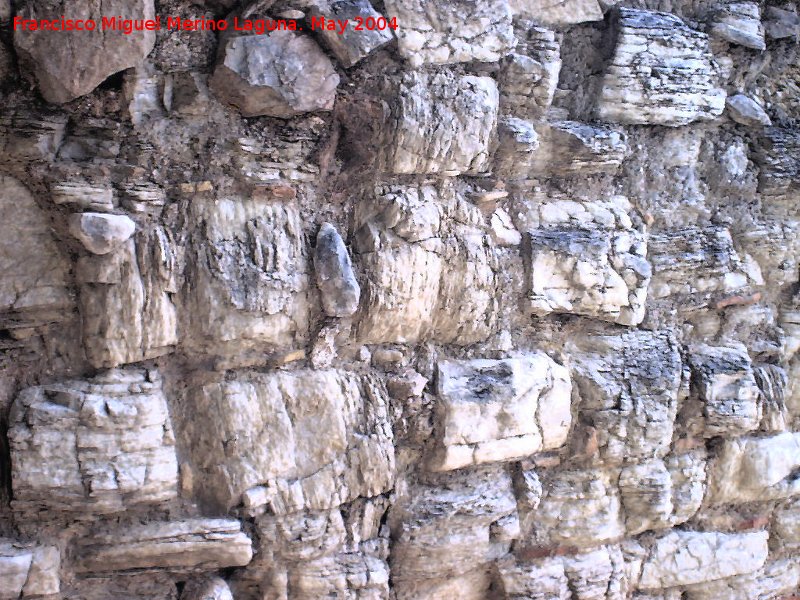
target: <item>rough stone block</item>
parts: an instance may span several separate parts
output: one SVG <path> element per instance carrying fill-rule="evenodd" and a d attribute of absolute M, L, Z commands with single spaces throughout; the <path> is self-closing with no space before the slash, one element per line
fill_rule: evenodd
<path fill-rule="evenodd" d="M 183 329 L 186 333 L 186 346 L 195 352 L 226 355 L 258 348 L 263 351 L 273 351 L 295 347 L 307 336 L 309 304 L 309 261 L 298 210 L 295 205 L 273 203 L 244 198 L 224 198 L 217 200 L 196 199 L 191 204 L 192 220 L 199 225 L 193 232 L 187 259 L 187 279 L 193 283 L 186 291 Z"/>
<path fill-rule="evenodd" d="M 652 590 L 703 583 L 754 572 L 763 566 L 768 554 L 767 542 L 768 532 L 733 534 L 713 532 L 671 531 L 653 542 L 643 563 L 639 588 L 646 590 Z"/>
<path fill-rule="evenodd" d="M 755 139 L 753 159 L 759 167 L 759 192 L 774 196 L 781 196 L 796 192 L 800 186 L 800 132 L 790 129 L 775 127 L 771 127 L 766 129 Z"/>
<path fill-rule="evenodd" d="M 147 56 L 154 47 L 156 36 L 154 31 L 134 31 L 129 36 L 113 30 L 103 31 L 99 25 L 95 31 L 70 31 L 18 28 L 14 36 L 15 47 L 25 69 L 33 75 L 45 100 L 54 103 L 65 103 L 91 92 L 111 75 L 137 65 Z M 73 20 L 91 18 L 114 17 L 118 19 L 151 20 L 155 18 L 154 0 L 102 0 L 101 4 L 94 0 L 27 0 L 17 7 L 17 15 L 24 19 Z"/>
<path fill-rule="evenodd" d="M 716 456 L 709 468 L 709 501 L 713 504 L 739 503 L 787 498 L 800 493 L 800 481 L 796 477 L 796 471 L 800 463 L 800 434 L 784 433 L 770 437 L 744 437 L 724 441 L 718 449 Z"/>
<path fill-rule="evenodd" d="M 12 462 L 13 507 L 15 511 L 37 513 L 41 509 L 49 509 L 51 517 L 57 517 L 59 511 L 76 512 L 91 511 L 97 514 L 119 513 L 133 507 L 158 505 L 177 498 L 177 463 L 174 437 L 160 379 L 155 371 L 126 370 L 109 372 L 90 380 L 73 381 L 23 390 L 14 403 L 10 417 L 9 439 Z"/>
<path fill-rule="evenodd" d="M 724 111 L 726 92 L 715 85 L 717 70 L 710 51 L 707 34 L 689 28 L 679 17 L 667 13 L 625 8 L 619 8 L 617 15 L 617 34 L 615 51 L 604 77 L 597 107 L 597 114 L 600 119 L 619 123 L 679 126 L 698 120 L 714 119 Z"/>
<path fill-rule="evenodd" d="M 764 37 L 764 28 L 761 21 L 759 4 L 755 2 L 728 2 L 721 5 L 712 19 L 710 30 L 711 35 L 734 44 L 761 51 L 767 49 Z"/>
<path fill-rule="evenodd" d="M 584 175 L 603 173 L 616 173 L 629 150 L 624 133 L 610 128 L 571 121 L 555 121 L 547 123 L 541 123 L 536 126 L 539 142 L 539 149 L 531 156 L 530 176 L 544 178 L 555 176 Z"/>
<path fill-rule="evenodd" d="M 662 460 L 652 460 L 640 464 L 624 467 L 621 472 L 619 482 L 621 500 L 624 507 L 626 531 L 630 535 L 635 535 L 648 530 L 662 529 L 670 526 L 669 519 L 673 511 L 672 496 L 672 481 L 669 472 Z"/>
<path fill-rule="evenodd" d="M 706 437 L 739 435 L 759 428 L 762 416 L 762 407 L 760 401 L 760 394 L 747 350 L 743 345 L 735 345 L 724 347 L 716 347 L 703 344 L 691 346 L 689 350 L 689 363 L 692 369 L 692 390 L 698 401 L 702 404 L 705 421 L 704 433 Z"/>
<path fill-rule="evenodd" d="M 311 7 L 310 14 L 311 19 L 318 18 L 337 21 L 347 20 L 347 24 L 343 31 L 335 31 L 325 28 L 316 31 L 325 45 L 329 48 L 344 67 L 351 67 L 366 57 L 372 52 L 385 45 L 393 40 L 392 29 L 387 27 L 382 29 L 378 26 L 373 29 L 367 28 L 369 18 L 377 20 L 384 17 L 373 8 L 368 0 L 324 0 L 315 4 Z M 362 21 L 362 26 L 357 30 L 359 17 Z"/>
<path fill-rule="evenodd" d="M 80 284 L 80 310 L 83 321 L 83 339 L 88 358 L 95 367 L 112 367 L 157 357 L 171 352 L 177 343 L 177 311 L 171 296 L 178 291 L 178 273 L 179 254 L 172 236 L 167 229 L 159 226 L 139 233 L 136 237 L 129 239 L 114 251 L 103 255 L 85 255 L 79 259 L 76 269 L 77 277 Z"/>
<path fill-rule="evenodd" d="M 12 329 L 41 325 L 62 320 L 65 312 L 73 303 L 68 284 L 69 263 L 54 239 L 45 213 L 39 208 L 30 192 L 16 179 L 9 177 L 0 177 L 0 329 Z"/>
<path fill-rule="evenodd" d="M 415 68 L 427 64 L 441 64 L 477 61 L 486 62 L 496 62 L 514 47 L 515 43 L 511 12 L 506 0 L 490 0 L 478 3 L 467 0 L 386 0 L 387 17 L 395 18 L 398 25 L 396 32 L 400 54 Z"/>
<path fill-rule="evenodd" d="M 435 453 L 431 463 L 431 469 L 445 471 L 483 463 L 514 460 L 540 451 L 558 448 L 565 443 L 571 424 L 570 404 L 571 388 L 568 370 L 543 353 L 536 353 L 529 356 L 499 360 L 441 361 L 438 366 L 437 440 Z"/>
<path fill-rule="evenodd" d="M 323 307 L 327 315 L 335 317 L 346 317 L 351 316 L 357 311 L 360 297 L 360 287 L 355 278 L 349 254 L 343 240 L 334 226 L 329 223 L 324 223 L 317 236 L 314 258 L 314 262 L 317 284 L 321 293 Z"/>
<path fill-rule="evenodd" d="M 264 485 L 264 502 L 274 514 L 285 514 L 306 508 L 320 510 L 335 507 L 358 496 L 371 497 L 392 488 L 394 475 L 394 453 L 385 400 L 373 382 L 348 373 L 328 371 L 277 372 L 268 374 L 244 373 L 191 387 L 192 407 L 176 418 L 178 435 L 185 440 L 196 473 L 195 492 L 216 506 L 227 509 L 242 502 L 244 493 L 256 486 Z M 215 421 L 214 431 L 208 431 L 205 423 Z"/>
<path fill-rule="evenodd" d="M 788 559 L 781 559 L 768 562 L 761 568 L 751 573 L 704 583 L 700 585 L 687 587 L 685 591 L 685 600 L 744 600 L 782 598 L 792 598 L 792 594 L 800 584 L 800 568 L 794 560 Z"/>
<path fill-rule="evenodd" d="M 290 118 L 302 113 L 331 110 L 334 104 L 339 78 L 330 60 L 311 38 L 280 29 L 267 34 L 232 37 L 226 42 L 219 61 L 209 82 L 209 86 L 215 95 L 223 101 L 234 106 L 246 117 L 263 116 Z"/>
<path fill-rule="evenodd" d="M 555 27 L 562 27 L 585 22 L 598 21 L 603 19 L 603 11 L 597 0 L 509 0 L 513 14 L 533 19 L 542 24 Z"/>
<path fill-rule="evenodd" d="M 181 521 L 153 522 L 98 534 L 79 540 L 76 545 L 80 558 L 75 570 L 80 573 L 120 571 L 154 568 L 178 570 L 195 569 L 211 570 L 248 565 L 253 555 L 251 539 L 242 531 L 240 521 L 229 519 L 190 519 Z"/>
<path fill-rule="evenodd" d="M 51 546 L 38 546 L 20 543 L 0 538 L 0 599 L 7 600 L 15 600 L 22 598 L 48 596 L 60 593 L 60 569 L 61 557 L 58 548 Z"/>
<path fill-rule="evenodd" d="M 432 184 L 418 186 L 380 186 L 371 201 L 363 203 L 366 214 L 358 217 L 364 224 L 356 233 L 356 246 L 366 282 L 362 293 L 362 317 L 358 326 L 358 337 L 364 343 L 412 343 L 429 340 L 466 345 L 489 338 L 494 329 L 497 316 L 497 302 L 495 297 L 497 264 L 493 246 L 480 211 L 449 186 L 438 190 Z"/>
<path fill-rule="evenodd" d="M 567 346 L 580 420 L 594 428 L 597 436 L 598 452 L 602 460 L 610 464 L 620 464 L 624 461 L 638 461 L 653 457 L 664 457 L 669 451 L 680 396 L 683 370 L 679 346 L 669 333 L 636 331 L 618 335 L 594 334 L 571 340 Z"/>

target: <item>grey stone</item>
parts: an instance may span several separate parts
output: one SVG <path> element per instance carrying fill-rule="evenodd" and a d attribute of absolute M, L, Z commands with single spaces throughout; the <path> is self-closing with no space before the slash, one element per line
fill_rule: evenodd
<path fill-rule="evenodd" d="M 54 595 L 60 593 L 60 575 L 61 557 L 58 548 L 51 546 L 38 546 L 31 544 L 20 543 L 0 538 L 0 599 L 7 600 L 16 600 L 20 598 L 37 597 Z"/>
<path fill-rule="evenodd" d="M 755 2 L 732 2 L 722 5 L 721 9 L 716 14 L 710 29 L 711 34 L 731 43 L 762 51 L 766 49 L 764 37 L 764 29 L 762 25 L 759 4 Z"/>
<path fill-rule="evenodd" d="M 343 21 L 348 20 L 344 31 L 335 31 L 325 28 L 315 30 L 315 32 L 331 50 L 343 66 L 352 67 L 374 51 L 392 41 L 394 37 L 391 28 L 387 27 L 382 29 L 377 27 L 371 30 L 366 27 L 366 19 L 371 18 L 376 20 L 384 17 L 372 7 L 369 0 L 323 0 L 310 8 L 309 15 L 311 19 L 322 17 L 327 20 Z M 362 19 L 364 24 L 357 30 L 357 18 Z"/>
<path fill-rule="evenodd" d="M 119 31 L 103 31 L 99 23 L 95 31 L 57 31 L 17 29 L 14 36 L 15 47 L 25 70 L 33 74 L 46 101 L 61 104 L 90 93 L 109 76 L 139 64 L 153 49 L 157 37 L 154 31 L 135 31 L 126 36 Z M 17 7 L 17 15 L 27 19 L 77 19 L 109 17 L 152 20 L 156 17 L 153 0 L 27 0 Z"/>
<path fill-rule="evenodd" d="M 350 257 L 344 242 L 335 227 L 329 223 L 324 223 L 318 232 L 314 257 L 314 263 L 317 284 L 321 292 L 323 307 L 327 315 L 334 317 L 348 317 L 353 315 L 358 309 L 361 291 L 353 270 Z"/>
<path fill-rule="evenodd" d="M 742 94 L 738 94 L 733 96 L 728 97 L 726 101 L 726 107 L 732 119 L 738 123 L 749 126 L 758 126 L 756 125 L 768 126 L 772 125 L 771 119 L 760 105 L 752 99 Z"/>
<path fill-rule="evenodd" d="M 781 39 L 800 36 L 800 16 L 795 12 L 777 7 L 771 6 L 765 8 L 764 17 L 764 24 L 766 35 L 773 39 Z"/>
<path fill-rule="evenodd" d="M 276 30 L 268 34 L 236 37 L 228 39 L 221 53 L 220 59 L 209 82 L 210 88 L 219 99 L 234 106 L 246 117 L 269 116 L 288 118 L 307 112 L 328 111 L 332 109 L 336 95 L 339 79 L 329 59 L 311 38 L 298 35 L 288 30 Z"/>
<path fill-rule="evenodd" d="M 220 577 L 208 577 L 195 579 L 187 583 L 181 595 L 181 600 L 234 600 L 231 590 L 226 581 Z"/>
<path fill-rule="evenodd" d="M 70 233 L 80 241 L 87 250 L 97 255 L 105 255 L 121 247 L 134 233 L 137 225 L 128 217 L 124 215 L 119 215 L 96 213 L 78 213 L 70 216 L 69 223 Z"/>

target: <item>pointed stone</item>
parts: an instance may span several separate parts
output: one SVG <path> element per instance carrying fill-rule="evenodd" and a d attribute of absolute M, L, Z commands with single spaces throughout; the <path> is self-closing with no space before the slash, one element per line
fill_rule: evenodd
<path fill-rule="evenodd" d="M 321 292 L 323 307 L 327 315 L 334 317 L 350 317 L 358 310 L 361 290 L 353 271 L 351 260 L 344 242 L 335 227 L 329 223 L 324 223 L 317 236 L 314 260 L 317 284 Z"/>

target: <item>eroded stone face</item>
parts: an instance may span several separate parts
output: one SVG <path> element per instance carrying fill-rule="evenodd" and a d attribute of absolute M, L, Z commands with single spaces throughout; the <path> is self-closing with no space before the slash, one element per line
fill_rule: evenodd
<path fill-rule="evenodd" d="M 600 119 L 620 123 L 676 126 L 685 125 L 693 121 L 713 119 L 721 114 L 725 105 L 725 91 L 716 86 L 717 71 L 709 48 L 707 34 L 691 29 L 677 16 L 666 13 L 624 8 L 618 10 L 618 28 L 615 52 L 606 72 L 597 106 L 597 113 Z"/>
<path fill-rule="evenodd" d="M 312 5 L 310 12 L 311 18 L 324 19 L 326 24 L 331 20 L 341 23 L 347 20 L 347 24 L 342 31 L 337 24 L 336 30 L 321 28 L 317 32 L 324 42 L 331 50 L 342 65 L 350 68 L 376 50 L 393 40 L 392 28 L 388 27 L 381 28 L 377 26 L 377 19 L 385 18 L 375 10 L 368 0 L 323 0 Z M 368 19 L 375 19 L 376 25 L 372 30 L 367 28 Z"/>
<path fill-rule="evenodd" d="M 195 492 L 209 502 L 226 509 L 241 503 L 245 492 L 258 487 L 263 499 L 247 503 L 265 505 L 275 514 L 286 514 L 307 508 L 317 510 L 335 507 L 358 496 L 375 496 L 391 488 L 394 475 L 394 456 L 391 430 L 382 393 L 369 381 L 349 373 L 327 370 L 320 371 L 279 372 L 270 374 L 248 373 L 191 387 L 192 409 L 178 418 L 178 435 L 186 442 L 197 476 Z M 209 419 L 217 421 L 213 433 L 207 432 L 201 424 Z"/>
<path fill-rule="evenodd" d="M 60 592 L 60 576 L 61 556 L 58 548 L 51 546 L 38 546 L 31 544 L 24 544 L 0 538 L 0 598 L 7 600 L 15 600 L 19 598 L 38 597 L 56 594 Z"/>
<path fill-rule="evenodd" d="M 35 78 L 42 96 L 49 102 L 61 104 L 90 93 L 109 76 L 139 64 L 153 49 L 157 37 L 154 31 L 134 31 L 129 36 L 113 30 L 103 31 L 99 23 L 95 31 L 57 31 L 18 29 L 14 36 L 15 47 L 27 69 Z M 152 20 L 156 16 L 153 0 L 28 0 L 15 11 L 23 19 L 95 19 L 99 22 L 104 17 L 121 19 Z"/>
<path fill-rule="evenodd" d="M 564 444 L 571 424 L 570 404 L 571 386 L 567 369 L 540 352 L 531 356 L 501 360 L 445 361 L 438 364 L 438 403 L 437 407 L 439 439 L 431 464 L 431 469 L 445 471 L 483 463 L 514 460 L 544 450 L 554 449 Z"/>
<path fill-rule="evenodd" d="M 22 513 L 50 510 L 56 519 L 60 512 L 107 514 L 122 512 L 131 508 L 163 504 L 177 498 L 177 463 L 174 437 L 160 378 L 156 371 L 122 370 L 109 372 L 93 379 L 31 388 L 22 391 L 15 402 L 10 419 L 9 440 L 12 458 L 13 509 Z"/>

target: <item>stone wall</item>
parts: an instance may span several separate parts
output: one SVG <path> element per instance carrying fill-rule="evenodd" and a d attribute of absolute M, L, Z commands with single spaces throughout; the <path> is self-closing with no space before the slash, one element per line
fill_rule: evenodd
<path fill-rule="evenodd" d="M 796 3 L 776 1 L 598 0 L 0 0 L 0 599 L 241 600 L 786 600 L 800 596 L 800 23 Z M 32 31 L 27 22 L 65 19 L 161 19 L 156 31 Z M 297 30 L 245 31 L 279 18 Z M 175 29 L 177 16 L 196 29 Z"/>

